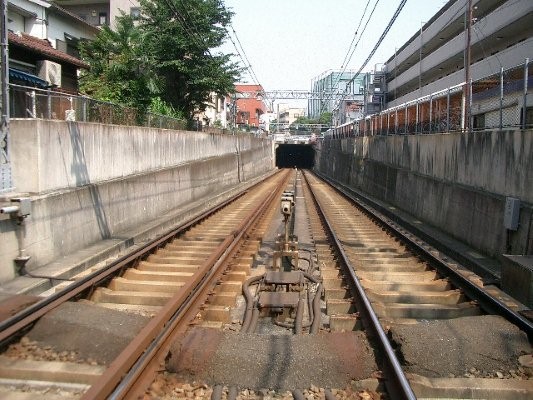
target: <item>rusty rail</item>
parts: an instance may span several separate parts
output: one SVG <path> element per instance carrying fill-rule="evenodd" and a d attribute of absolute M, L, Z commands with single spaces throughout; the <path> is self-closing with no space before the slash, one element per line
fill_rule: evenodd
<path fill-rule="evenodd" d="M 176 332 L 183 331 L 188 323 L 194 318 L 200 305 L 204 303 L 215 284 L 224 271 L 226 262 L 237 250 L 238 245 L 260 216 L 280 193 L 290 175 L 286 172 L 282 185 L 272 192 L 255 208 L 247 215 L 231 235 L 226 238 L 217 248 L 210 258 L 202 265 L 192 278 L 174 297 L 169 300 L 163 308 L 121 353 L 110 365 L 102 377 L 83 395 L 82 400 L 117 399 L 130 398 L 135 397 L 133 393 L 142 394 L 153 373 L 164 359 Z"/>

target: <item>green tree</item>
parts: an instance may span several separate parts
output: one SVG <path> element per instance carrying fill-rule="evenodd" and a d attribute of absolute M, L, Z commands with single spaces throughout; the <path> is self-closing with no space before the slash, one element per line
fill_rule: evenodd
<path fill-rule="evenodd" d="M 331 125 L 332 121 L 332 116 L 333 116 L 332 112 L 325 112 L 321 114 L 318 120 L 318 123 L 321 124 L 327 125 Z"/>
<path fill-rule="evenodd" d="M 122 15 L 116 19 L 116 31 L 111 30 L 108 26 L 104 26 L 101 31 L 93 41 L 81 43 L 81 56 L 90 66 L 89 70 L 82 74 L 80 78 L 80 87 L 81 91 L 95 98 L 141 109 L 145 109 L 149 106 L 156 84 L 149 73 L 149 62 L 142 48 L 142 33 L 135 25 L 133 20 L 130 16 Z"/>
<path fill-rule="evenodd" d="M 141 0 L 142 14 L 139 27 L 144 32 L 145 50 L 153 59 L 153 73 L 160 77 L 160 97 L 190 118 L 196 110 L 204 111 L 213 91 L 221 96 L 233 92 L 234 84 L 240 73 L 238 66 L 230 60 L 232 55 L 214 54 L 209 50 L 221 46 L 226 35 L 226 27 L 231 21 L 232 13 L 225 8 L 223 1 L 219 0 Z"/>
<path fill-rule="evenodd" d="M 135 21 L 124 14 L 115 20 L 116 31 L 104 26 L 94 41 L 83 44 L 81 51 L 82 57 L 91 67 L 80 79 L 80 90 L 92 96 L 103 100 L 174 116 L 184 116 L 190 120 L 195 111 L 204 111 L 211 98 L 211 94 L 225 95 L 234 91 L 234 84 L 241 72 L 236 63 L 231 62 L 231 54 L 212 54 L 211 49 L 217 48 L 223 43 L 226 33 L 226 27 L 231 21 L 232 13 L 226 10 L 221 0 L 141 0 L 141 18 Z"/>

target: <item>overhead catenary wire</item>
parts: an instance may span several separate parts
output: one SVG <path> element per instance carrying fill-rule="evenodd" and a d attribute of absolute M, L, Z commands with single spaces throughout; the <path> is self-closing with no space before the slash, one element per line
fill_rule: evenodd
<path fill-rule="evenodd" d="M 238 44 L 247 63 L 252 78 L 257 85 L 259 85 L 259 80 L 256 75 L 248 58 L 240 40 L 232 24 L 229 25 Z"/>
<path fill-rule="evenodd" d="M 254 84 L 260 85 L 259 84 L 254 77 L 254 75 L 251 71 L 251 67 L 247 62 L 239 49 L 237 45 L 231 36 L 228 30 L 226 28 L 227 36 L 228 38 L 233 45 L 237 53 L 237 55 L 240 59 L 246 70 L 247 70 L 250 77 L 254 82 Z"/>
<path fill-rule="evenodd" d="M 368 0 L 364 9 L 363 14 L 355 31 L 348 49 L 346 54 L 342 62 L 341 68 L 345 68 L 345 67 L 349 62 L 348 56 L 349 56 L 353 45 L 358 34 L 359 29 L 363 20 L 371 0 Z"/>
<path fill-rule="evenodd" d="M 228 38 L 231 42 L 243 64 L 254 84 L 262 87 L 258 78 L 248 58 L 240 40 L 235 29 L 232 24 L 229 24 L 235 38 L 234 41 L 229 31 L 225 28 Z M 265 92 L 261 93 L 267 101 L 272 102 L 272 100 L 267 96 Z"/>
<path fill-rule="evenodd" d="M 338 76 L 336 82 L 332 85 L 331 92 L 326 98 L 320 105 L 320 109 L 319 114 L 322 114 L 325 104 L 328 104 L 331 100 L 336 89 L 337 89 L 340 82 L 341 78 L 345 72 L 350 61 L 361 39 L 364 34 L 380 0 L 377 0 L 374 5 L 372 10 L 363 28 L 355 45 L 352 50 L 351 44 L 347 54 L 349 56 L 345 64 L 343 60 L 344 65 L 341 72 Z M 356 33 L 358 32 L 361 24 L 363 20 L 366 13 L 366 10 L 371 0 L 368 0 L 364 13 L 360 20 Z M 346 87 L 345 90 L 350 87 L 358 73 L 357 72 L 349 83 Z"/>
<path fill-rule="evenodd" d="M 401 0 L 401 1 L 391 19 L 372 50 L 357 72 L 347 84 L 347 88 L 351 85 L 355 79 L 361 72 L 368 63 L 379 47 L 383 40 L 386 36 L 392 26 L 399 15 L 405 4 L 408 0 Z M 334 109 L 337 109 L 342 102 L 346 97 L 347 89 L 344 89 L 342 97 L 338 101 Z"/>

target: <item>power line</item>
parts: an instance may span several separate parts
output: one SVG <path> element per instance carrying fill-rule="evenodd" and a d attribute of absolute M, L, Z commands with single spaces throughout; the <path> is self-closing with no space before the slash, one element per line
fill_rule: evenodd
<path fill-rule="evenodd" d="M 244 49 L 232 24 L 230 24 L 230 26 L 237 41 L 242 51 L 242 53 L 248 65 L 248 68 L 251 74 L 251 76 L 254 81 L 258 86 L 259 84 L 259 80 L 256 75 L 248 58 Z"/>
<path fill-rule="evenodd" d="M 347 62 L 345 64 L 343 60 L 344 65 L 341 72 L 338 77 L 334 85 L 331 86 L 332 93 L 337 89 L 343 75 L 347 68 L 347 66 L 351 59 L 361 39 L 364 34 L 380 0 L 377 0 L 374 5 L 372 10 L 354 47 L 351 49 L 351 44 L 347 54 L 347 56 L 350 52 Z M 322 114 L 325 104 L 332 100 L 332 96 L 330 94 L 320 105 L 320 109 L 319 114 Z M 366 10 L 371 0 L 368 0 L 365 10 L 357 28 L 356 32 L 357 33 L 366 13 Z M 358 74 L 357 72 L 349 82 L 345 89 L 353 83 L 354 79 Z M 355 41 L 355 34 L 354 39 Z"/>
<path fill-rule="evenodd" d="M 250 67 L 244 58 L 244 57 L 241 53 L 237 45 L 231 36 L 228 30 L 226 29 L 227 36 L 233 45 L 236 51 L 238 56 L 242 62 L 245 68 L 255 84 L 259 84 L 255 81 L 255 79 L 251 71 Z"/>
<path fill-rule="evenodd" d="M 363 14 L 355 31 L 353 37 L 346 54 L 342 62 L 341 68 L 345 68 L 345 67 L 349 62 L 350 61 L 348 58 L 349 55 L 358 33 L 360 27 L 365 15 L 371 0 L 368 0 L 364 9 Z M 375 5 L 374 8 L 375 10 Z"/>
<path fill-rule="evenodd" d="M 351 85 L 355 79 L 367 64 L 375 53 L 379 47 L 381 43 L 389 31 L 398 16 L 403 8 L 407 0 L 401 0 L 399 5 L 395 12 L 373 49 L 357 72 L 347 85 Z M 334 108 L 335 110 L 339 106 L 346 96 L 347 89 L 344 89 L 343 95 L 341 99 Z"/>

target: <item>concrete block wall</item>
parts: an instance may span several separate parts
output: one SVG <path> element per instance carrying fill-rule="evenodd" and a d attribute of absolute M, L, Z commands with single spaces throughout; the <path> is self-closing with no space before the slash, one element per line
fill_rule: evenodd
<path fill-rule="evenodd" d="M 317 167 L 319 171 L 341 182 L 389 203 L 442 230 L 490 256 L 496 257 L 503 253 L 522 254 L 533 252 L 532 224 L 533 206 L 533 130 L 496 131 L 426 135 L 392 136 L 381 136 L 346 139 L 328 140 L 322 142 L 317 153 Z M 515 197 L 521 200 L 520 223 L 517 231 L 510 232 L 509 239 L 503 225 L 504 211 L 506 197 Z"/>
<path fill-rule="evenodd" d="M 31 258 L 28 270 L 47 264 L 105 239 L 121 238 L 126 232 L 195 202 L 204 201 L 206 209 L 212 198 L 271 171 L 274 167 L 272 142 L 249 135 L 236 136 L 93 124 L 38 120 L 14 120 L 11 124 L 13 173 L 18 192 L 28 192 L 32 202 L 32 213 L 20 227 L 8 216 L 0 216 L 0 284 L 15 277 L 14 259 L 22 247 Z"/>

